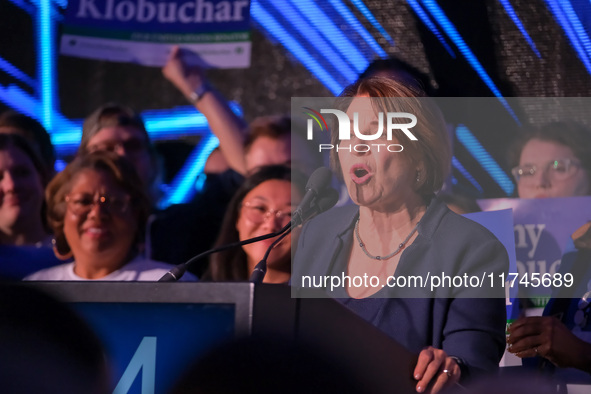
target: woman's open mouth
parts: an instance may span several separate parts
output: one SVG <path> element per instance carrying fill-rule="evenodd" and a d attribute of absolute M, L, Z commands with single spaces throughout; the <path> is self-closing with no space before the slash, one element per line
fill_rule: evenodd
<path fill-rule="evenodd" d="M 350 170 L 351 178 L 355 184 L 364 184 L 368 182 L 372 176 L 372 174 L 368 166 L 364 164 L 357 164 L 352 166 Z"/>

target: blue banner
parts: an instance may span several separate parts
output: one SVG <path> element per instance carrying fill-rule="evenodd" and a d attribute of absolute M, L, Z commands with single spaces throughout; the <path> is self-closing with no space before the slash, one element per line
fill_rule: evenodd
<path fill-rule="evenodd" d="M 94 59 L 134 63 L 150 66 L 164 66 L 173 45 L 178 45 L 196 55 L 196 63 L 205 67 L 222 68 L 245 68 L 250 66 L 251 43 L 250 38 L 250 0 L 244 0 L 87 0 L 70 0 L 63 25 L 60 50 L 63 55 Z"/>
<path fill-rule="evenodd" d="M 69 0 L 64 25 L 109 30 L 166 33 L 204 33 L 238 31 L 248 31 L 250 27 L 249 0 L 112 0 Z"/>

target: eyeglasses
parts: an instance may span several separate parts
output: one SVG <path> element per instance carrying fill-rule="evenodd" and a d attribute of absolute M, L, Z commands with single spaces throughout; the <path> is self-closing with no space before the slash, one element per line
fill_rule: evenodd
<path fill-rule="evenodd" d="M 134 138 L 124 141 L 107 141 L 90 146 L 88 146 L 88 150 L 90 153 L 98 151 L 105 151 L 116 152 L 122 149 L 126 154 L 133 155 L 137 155 L 144 152 L 146 148 L 146 143 L 140 139 Z"/>
<path fill-rule="evenodd" d="M 82 216 L 89 213 L 93 207 L 97 204 L 111 214 L 122 214 L 126 212 L 129 206 L 130 198 L 128 195 L 118 196 L 104 196 L 106 195 L 96 196 L 91 194 L 83 193 L 82 194 L 68 195 L 65 198 L 69 210 L 76 216 Z"/>
<path fill-rule="evenodd" d="M 243 202 L 242 205 L 243 211 L 247 219 L 256 224 L 261 224 L 273 215 L 279 220 L 282 226 L 288 225 L 286 224 L 290 222 L 292 215 L 292 210 L 285 212 L 280 210 L 276 210 L 270 209 L 264 204 L 260 202 Z"/>
<path fill-rule="evenodd" d="M 542 168 L 552 180 L 561 181 L 568 179 L 576 174 L 581 165 L 577 160 L 570 159 L 566 158 L 567 159 L 558 159 L 550 161 Z M 541 169 L 535 165 L 525 165 L 514 167 L 511 171 L 517 182 L 526 183 L 533 183 L 535 173 Z"/>

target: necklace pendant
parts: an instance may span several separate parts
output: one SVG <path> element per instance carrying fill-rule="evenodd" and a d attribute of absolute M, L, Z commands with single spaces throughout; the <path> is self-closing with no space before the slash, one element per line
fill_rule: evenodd
<path fill-rule="evenodd" d="M 381 256 L 376 256 L 375 259 L 377 260 L 381 260 Z"/>
<path fill-rule="evenodd" d="M 399 244 L 399 248 L 398 246 L 399 250 L 403 248 L 404 247 L 404 243 Z"/>
<path fill-rule="evenodd" d="M 359 245 L 362 249 L 364 246 L 365 245 L 361 242 L 360 241 Z"/>

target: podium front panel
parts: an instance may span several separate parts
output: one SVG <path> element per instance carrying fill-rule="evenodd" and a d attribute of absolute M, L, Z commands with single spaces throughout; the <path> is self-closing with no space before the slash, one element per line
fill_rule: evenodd
<path fill-rule="evenodd" d="M 165 393 L 188 367 L 199 357 L 215 346 L 225 341 L 250 334 L 252 325 L 252 303 L 253 285 L 248 283 L 234 284 L 119 282 L 36 282 L 34 286 L 68 303 L 89 323 L 104 345 L 112 367 L 111 373 L 116 393 Z"/>

